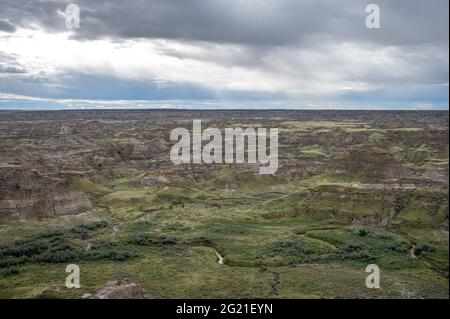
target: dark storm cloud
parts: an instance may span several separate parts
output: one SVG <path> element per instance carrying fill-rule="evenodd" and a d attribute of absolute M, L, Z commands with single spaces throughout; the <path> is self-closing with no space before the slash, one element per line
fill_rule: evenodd
<path fill-rule="evenodd" d="M 8 19 L 9 23 L 17 27 L 27 27 L 34 23 L 38 23 L 47 29 L 55 31 L 64 30 L 65 26 L 62 14 L 67 3 L 77 3 L 81 8 L 81 27 L 75 34 L 79 37 L 91 38 L 106 37 L 129 38 L 157 38 L 257 45 L 294 45 L 319 38 L 330 39 L 336 41 L 366 41 L 389 45 L 414 44 L 430 42 L 448 42 L 448 10 L 449 2 L 445 0 L 378 0 L 350 0 L 344 1 L 326 0 L 314 1 L 308 0 L 246 1 L 224 0 L 145 0 L 110 1 L 103 0 L 93 1 L 84 0 L 72 1 L 48 1 L 1 0 L 0 5 L 0 19 Z M 373 1 L 381 7 L 381 29 L 375 31 L 365 28 L 365 6 Z"/>
<path fill-rule="evenodd" d="M 58 10 L 66 8 L 65 7 L 64 1 L 52 1 L 46 0 L 42 1 L 38 0 L 37 1 L 27 0 L 0 0 L 0 20 L 7 20 L 14 28 L 21 27 L 29 28 L 30 27 L 34 27 L 36 23 L 50 29 L 56 30 L 64 25 L 64 22 L 58 14 Z"/>
<path fill-rule="evenodd" d="M 0 31 L 9 32 L 14 32 L 16 29 L 14 25 L 10 23 L 6 20 L 0 20 Z"/>
<path fill-rule="evenodd" d="M 5 39 L 4 43 L 11 43 L 10 50 L 0 47 L 0 92 L 53 98 L 166 99 L 215 98 L 250 99 L 305 98 L 313 101 L 361 103 L 364 99 L 371 103 L 399 102 L 448 105 L 448 74 L 449 0 L 439 0 L 192 0 L 0 0 L 0 40 Z M 71 39 L 77 40 L 73 59 L 58 59 L 61 55 L 47 54 L 58 50 L 67 34 L 48 39 L 47 46 L 40 52 L 42 59 L 32 57 L 30 46 L 13 48 L 15 38 L 19 44 L 31 42 L 28 38 L 39 38 L 40 34 L 67 32 L 64 11 L 69 2 L 81 7 L 81 27 L 70 32 Z M 365 8 L 368 3 L 377 3 L 381 9 L 381 29 L 367 29 Z M 159 55 L 164 66 L 160 67 L 146 60 L 147 51 L 132 55 L 133 46 L 142 42 L 154 44 L 148 50 L 148 56 Z M 109 48 L 102 57 L 93 50 L 84 51 L 84 44 L 97 39 L 106 39 L 112 41 L 96 41 L 99 48 Z M 130 48 L 126 52 L 135 59 L 131 64 L 116 51 L 117 47 Z M 40 70 L 56 64 L 59 68 L 45 74 Z M 152 77 L 167 80 L 166 87 L 153 82 Z M 98 58 L 97 63 L 88 64 L 91 55 Z M 21 28 L 37 30 L 21 32 Z"/>

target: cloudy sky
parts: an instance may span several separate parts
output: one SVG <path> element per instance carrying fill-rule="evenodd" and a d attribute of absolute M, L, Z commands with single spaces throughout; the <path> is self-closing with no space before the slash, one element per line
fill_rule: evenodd
<path fill-rule="evenodd" d="M 335 108 L 448 109 L 449 61 L 449 0 L 344 0 L 125 0 L 73 0 L 0 0 L 0 108 L 60 108 L 101 107 L 284 108 Z M 366 5 L 376 3 L 381 8 L 379 29 L 366 28 Z M 72 2 L 80 7 L 80 29 L 71 29 L 66 26 L 66 6 Z"/>

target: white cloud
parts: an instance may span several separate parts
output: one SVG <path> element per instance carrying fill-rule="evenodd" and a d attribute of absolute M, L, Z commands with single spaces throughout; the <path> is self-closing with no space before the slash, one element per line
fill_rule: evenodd
<path fill-rule="evenodd" d="M 118 42 L 108 39 L 84 41 L 71 38 L 71 32 L 57 33 L 48 33 L 41 30 L 18 29 L 13 37 L 9 36 L 0 37 L 0 47 L 4 53 L 14 55 L 19 63 L 33 78 L 42 75 L 54 77 L 72 72 L 110 76 L 126 80 L 148 80 L 163 86 L 168 83 L 184 83 L 196 85 L 217 91 L 239 91 L 282 92 L 293 96 L 329 94 L 338 94 L 343 91 L 365 91 L 378 90 L 401 83 L 426 84 L 434 74 L 432 72 L 441 68 L 448 68 L 448 51 L 442 48 L 417 45 L 406 47 L 378 47 L 373 44 L 325 41 L 306 47 L 286 46 L 261 49 L 237 44 L 214 44 L 206 42 L 189 42 L 159 39 L 129 39 Z M 448 81 L 444 72 L 442 82 Z"/>

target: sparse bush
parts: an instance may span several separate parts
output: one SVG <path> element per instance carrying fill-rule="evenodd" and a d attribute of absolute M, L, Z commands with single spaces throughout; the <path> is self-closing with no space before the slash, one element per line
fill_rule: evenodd
<path fill-rule="evenodd" d="M 12 257 L 8 256 L 8 257 L 0 259 L 0 266 L 1 268 L 19 265 L 22 264 L 23 264 L 28 261 L 28 257 L 24 256 L 16 257 Z"/>
<path fill-rule="evenodd" d="M 41 255 L 36 257 L 34 260 L 39 262 L 56 263 L 60 263 L 72 261 L 82 260 L 84 256 L 82 251 L 68 250 L 63 251 L 47 252 Z"/>
<path fill-rule="evenodd" d="M 17 267 L 9 267 L 5 269 L 5 270 L 1 273 L 6 276 L 10 276 L 15 275 L 20 273 Z"/>
<path fill-rule="evenodd" d="M 176 239 L 172 237 L 168 237 L 162 236 L 161 237 L 155 236 L 145 233 L 139 233 L 135 235 L 128 241 L 132 244 L 144 246 L 161 245 L 173 245 L 177 243 Z"/>
<path fill-rule="evenodd" d="M 400 253 L 405 253 L 409 251 L 410 247 L 410 246 L 408 243 L 404 242 L 395 242 L 397 243 L 393 243 L 387 247 L 393 251 Z"/>
<path fill-rule="evenodd" d="M 368 235 L 368 231 L 365 229 L 359 229 L 359 233 L 358 231 L 359 236 L 364 237 L 367 235 Z"/>
<path fill-rule="evenodd" d="M 258 270 L 259 270 L 259 272 L 263 273 L 268 271 L 268 268 L 265 266 L 260 266 Z"/>
<path fill-rule="evenodd" d="M 43 242 L 16 241 L 16 242 L 0 247 L 0 257 L 7 256 L 13 256 L 17 257 L 22 256 L 31 256 L 39 253 L 43 251 L 48 248 L 47 244 Z"/>
<path fill-rule="evenodd" d="M 130 253 L 126 251 L 121 251 L 110 250 L 106 251 L 94 251 L 86 252 L 84 255 L 84 259 L 89 260 L 107 260 L 122 261 L 126 260 L 135 256 L 135 255 Z"/>
<path fill-rule="evenodd" d="M 56 245 L 52 246 L 49 250 L 50 252 L 65 251 L 72 249 L 72 248 L 68 243 L 62 242 L 64 243 L 59 243 Z"/>
<path fill-rule="evenodd" d="M 78 227 L 82 227 L 92 231 L 93 230 L 100 229 L 98 228 L 103 228 L 108 226 L 108 222 L 103 220 L 99 221 L 96 221 L 88 223 L 83 224 Z"/>
<path fill-rule="evenodd" d="M 36 236 L 39 238 L 48 238 L 58 236 L 60 236 L 64 234 L 64 231 L 60 229 L 48 229 L 43 231 Z"/>
<path fill-rule="evenodd" d="M 110 259 L 117 261 L 123 261 L 133 256 L 127 252 L 112 252 L 110 256 Z"/>
<path fill-rule="evenodd" d="M 279 241 L 272 244 L 267 247 L 267 251 L 270 256 L 289 256 L 304 257 L 314 254 L 314 249 L 309 244 L 291 239 Z"/>
<path fill-rule="evenodd" d="M 96 221 L 77 226 L 66 232 L 52 229 L 42 232 L 30 239 L 24 240 L 20 240 L 0 246 L 0 268 L 14 267 L 21 264 L 34 262 L 43 263 L 61 263 L 84 260 L 105 259 L 121 261 L 135 256 L 124 249 L 117 251 L 119 244 L 108 241 L 97 243 L 90 249 L 97 250 L 87 252 L 80 248 L 75 247 L 71 244 L 71 240 L 75 238 L 85 238 L 90 231 L 105 227 L 109 224 L 105 221 Z M 157 243 L 163 245 L 171 243 L 172 239 L 163 237 L 158 239 Z"/>
<path fill-rule="evenodd" d="M 427 244 L 418 244 L 414 249 L 414 253 L 417 255 L 421 255 L 425 252 L 433 252 L 435 251 L 435 247 Z"/>
<path fill-rule="evenodd" d="M 345 245 L 341 250 L 345 252 L 352 252 L 361 250 L 363 248 L 361 244 L 352 242 L 353 241 L 350 241 L 345 244 Z"/>
<path fill-rule="evenodd" d="M 351 260 L 363 262 L 370 262 L 375 260 L 378 259 L 367 250 L 348 251 L 342 250 L 338 250 L 333 256 L 338 259 L 343 260 Z"/>
<path fill-rule="evenodd" d="M 73 228 L 72 229 L 72 233 L 73 233 L 79 238 L 83 239 L 87 238 L 88 233 L 89 231 L 93 231 L 98 229 L 103 228 L 108 226 L 108 222 L 104 221 L 95 221 L 88 223 L 82 224 Z"/>
<path fill-rule="evenodd" d="M 342 260 L 351 260 L 363 262 L 369 262 L 373 261 L 377 259 L 368 249 L 360 244 L 349 241 L 343 247 L 339 249 L 331 255 L 331 258 Z"/>
<path fill-rule="evenodd" d="M 88 234 L 88 230 L 86 228 L 80 227 L 75 227 L 77 228 L 73 228 L 72 231 L 75 235 L 78 238 L 82 239 L 86 239 Z"/>

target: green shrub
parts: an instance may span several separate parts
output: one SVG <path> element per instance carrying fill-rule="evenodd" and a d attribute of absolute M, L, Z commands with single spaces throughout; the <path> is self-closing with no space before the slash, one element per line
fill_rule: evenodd
<path fill-rule="evenodd" d="M 14 266 L 10 267 L 9 267 L 5 269 L 5 270 L 1 273 L 6 276 L 10 276 L 15 275 L 20 273 L 17 267 L 12 267 Z"/>
<path fill-rule="evenodd" d="M 410 247 L 410 246 L 408 243 L 404 242 L 398 242 L 387 245 L 387 249 L 388 248 L 393 251 L 400 253 L 405 253 L 409 251 Z"/>
<path fill-rule="evenodd" d="M 88 223 L 82 224 L 71 229 L 73 235 L 74 233 L 77 238 L 86 239 L 89 231 L 93 231 L 98 229 L 103 228 L 108 226 L 108 222 L 104 221 L 96 221 Z"/>
<path fill-rule="evenodd" d="M 343 247 L 339 249 L 331 255 L 333 259 L 344 260 L 350 260 L 364 262 L 369 262 L 373 261 L 377 259 L 368 249 L 359 243 L 355 243 L 349 240 Z"/>
<path fill-rule="evenodd" d="M 47 244 L 43 242 L 16 241 L 10 244 L 4 245 L 0 247 L 0 257 L 9 256 L 13 256 L 17 257 L 22 256 L 32 256 L 40 253 L 48 248 Z"/>
<path fill-rule="evenodd" d="M 360 235 L 358 236 L 365 237 L 367 234 L 368 236 L 368 231 L 365 229 L 360 229 L 358 233 Z"/>
<path fill-rule="evenodd" d="M 58 229 L 48 229 L 41 232 L 36 236 L 39 238 L 49 238 L 57 236 L 60 236 L 64 234 L 64 230 Z"/>
<path fill-rule="evenodd" d="M 135 257 L 135 255 L 129 252 L 125 251 L 117 250 L 119 251 L 112 250 L 108 250 L 110 251 L 94 251 L 86 252 L 83 256 L 85 260 L 106 260 L 123 261 L 133 257 Z"/>
<path fill-rule="evenodd" d="M 82 251 L 70 250 L 67 250 L 63 251 L 47 252 L 41 255 L 37 256 L 34 260 L 38 262 L 55 263 L 62 263 L 82 260 L 84 256 Z"/>
<path fill-rule="evenodd" d="M 15 266 L 26 263 L 63 263 L 75 261 L 101 259 L 119 261 L 125 260 L 135 256 L 127 251 L 123 244 L 105 241 L 95 243 L 90 249 L 94 251 L 85 251 L 81 248 L 75 247 L 70 243 L 73 238 L 85 237 L 89 231 L 105 227 L 108 223 L 101 221 L 79 225 L 73 228 L 67 233 L 51 230 L 46 231 L 39 234 L 32 239 L 24 240 L 20 240 L 0 246 L 0 268 L 6 268 Z M 166 245 L 172 243 L 173 239 L 164 237 L 154 239 L 157 244 Z"/>
<path fill-rule="evenodd" d="M 349 252 L 349 253 L 361 250 L 364 247 L 359 243 L 355 243 L 351 241 L 348 241 L 343 248 L 340 249 L 344 252 Z"/>
<path fill-rule="evenodd" d="M 266 249 L 269 256 L 290 256 L 305 257 L 306 255 L 310 255 L 314 254 L 314 248 L 309 245 L 303 242 L 298 241 L 291 239 L 287 239 L 289 240 L 278 241 L 272 244 L 268 245 L 267 249 Z"/>
<path fill-rule="evenodd" d="M 435 251 L 435 247 L 427 244 L 418 244 L 414 249 L 414 253 L 417 255 L 421 255 L 425 252 L 433 252 Z"/>
<path fill-rule="evenodd" d="M 177 241 L 175 238 L 162 236 L 161 237 L 155 236 L 145 233 L 138 233 L 129 239 L 129 242 L 132 244 L 144 246 L 163 245 L 173 245 L 177 243 Z"/>
<path fill-rule="evenodd" d="M 28 261 L 28 257 L 24 256 L 16 257 L 7 256 L 9 257 L 7 257 L 0 259 L 0 268 L 8 267 L 23 264 Z"/>

